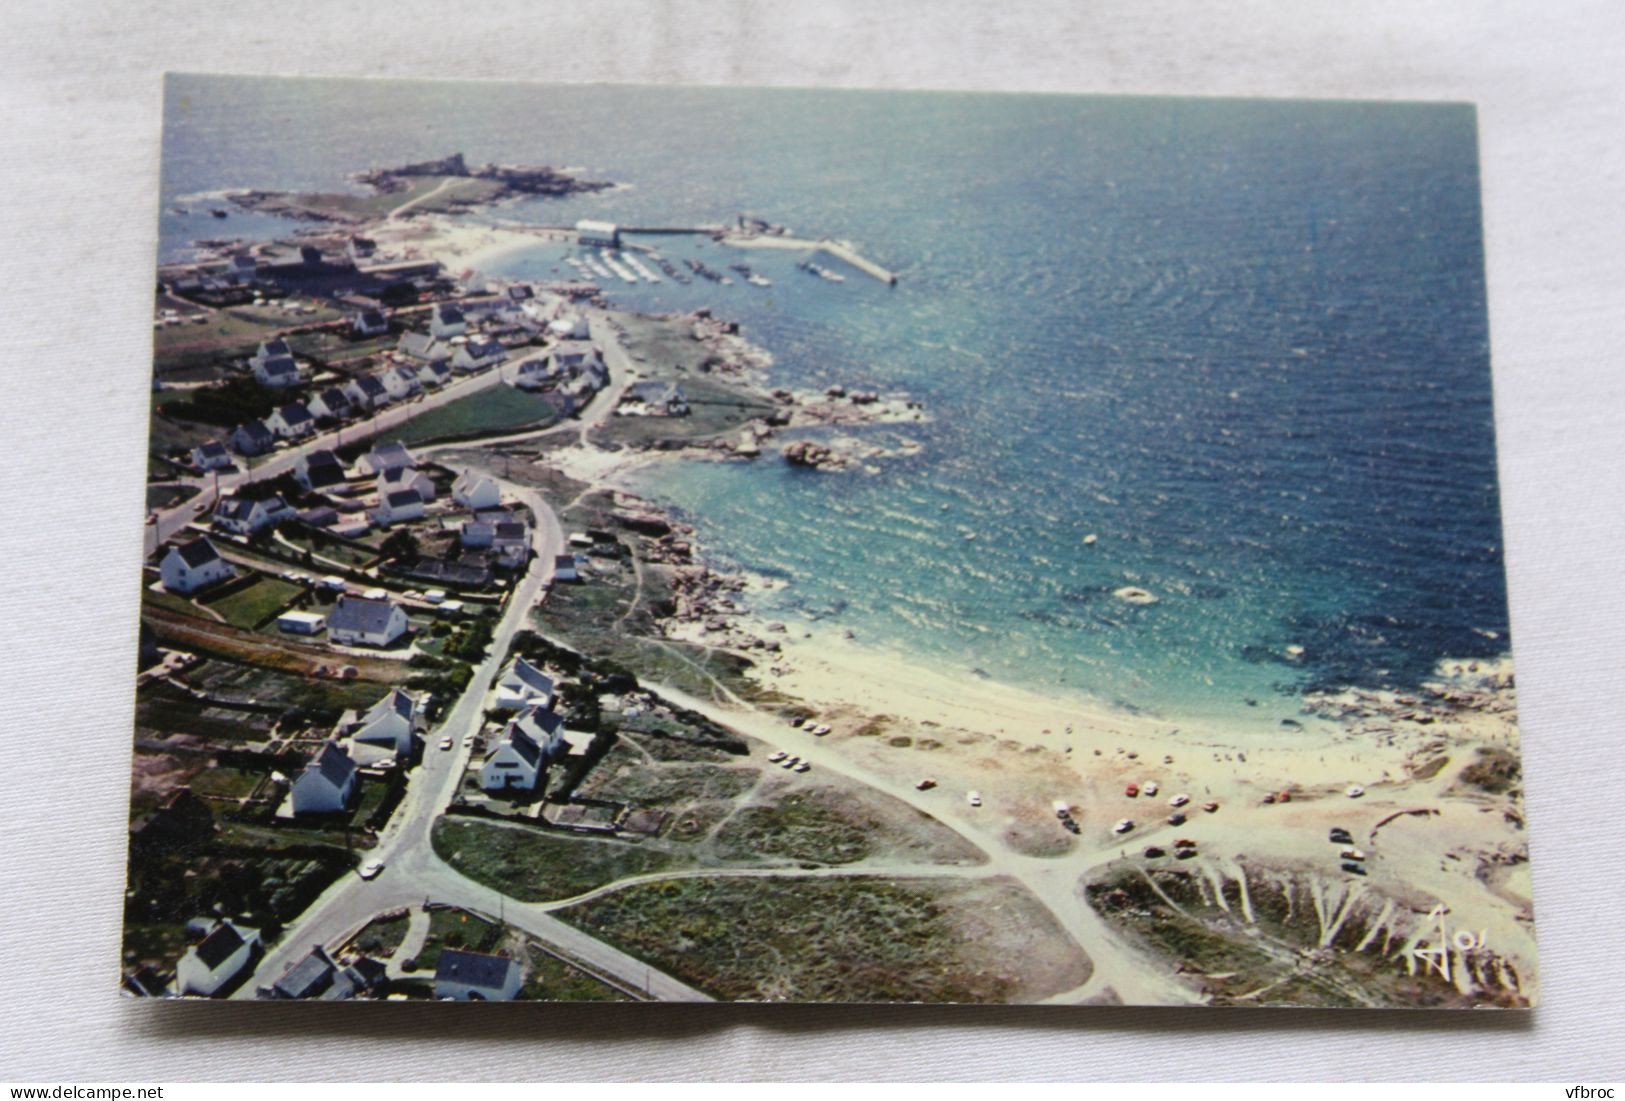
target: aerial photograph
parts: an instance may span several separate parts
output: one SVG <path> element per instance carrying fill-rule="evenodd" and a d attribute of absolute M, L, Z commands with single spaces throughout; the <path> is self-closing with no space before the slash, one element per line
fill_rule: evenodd
<path fill-rule="evenodd" d="M 166 78 L 121 987 L 132 998 L 981 1003 L 1529 1009 L 1539 983 L 1500 514 L 1475 110 L 1470 104 L 349 80 L 172 74 Z"/>

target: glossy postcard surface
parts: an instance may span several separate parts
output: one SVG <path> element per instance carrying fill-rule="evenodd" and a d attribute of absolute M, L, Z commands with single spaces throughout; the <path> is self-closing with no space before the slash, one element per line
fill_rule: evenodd
<path fill-rule="evenodd" d="M 1538 981 L 1497 485 L 1475 116 L 1465 105 L 342 81 L 172 75 L 167 83 L 123 985 L 130 995 L 316 999 L 881 1001 L 1521 1008 L 1535 1004 Z"/>

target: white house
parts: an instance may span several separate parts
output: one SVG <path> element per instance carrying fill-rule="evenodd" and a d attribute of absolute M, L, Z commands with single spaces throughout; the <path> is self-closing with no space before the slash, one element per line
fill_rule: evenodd
<path fill-rule="evenodd" d="M 588 318 L 578 314 L 561 314 L 548 323 L 549 334 L 559 340 L 586 340 L 590 338 L 591 332 Z"/>
<path fill-rule="evenodd" d="M 200 537 L 172 547 L 160 563 L 160 574 L 164 587 L 171 592 L 184 594 L 194 592 L 234 576 L 234 570 L 219 554 L 207 537 Z"/>
<path fill-rule="evenodd" d="M 366 375 L 353 378 L 343 386 L 343 392 L 357 412 L 369 412 L 388 404 L 391 399 L 387 389 L 379 378 L 371 375 Z"/>
<path fill-rule="evenodd" d="M 360 715 L 348 728 L 353 744 L 381 747 L 395 755 L 398 760 L 405 761 L 411 758 L 421 710 L 421 701 L 402 690 L 394 688 L 368 710 Z"/>
<path fill-rule="evenodd" d="M 458 348 L 451 360 L 452 369 L 460 373 L 469 373 L 498 365 L 506 359 L 507 351 L 499 342 L 487 340 L 471 340 Z"/>
<path fill-rule="evenodd" d="M 506 710 L 517 710 L 533 704 L 544 709 L 550 709 L 554 701 L 554 681 L 522 657 L 515 657 L 498 681 L 495 707 Z"/>
<path fill-rule="evenodd" d="M 523 390 L 533 390 L 541 388 L 554 379 L 559 371 L 548 358 L 542 357 L 528 360 L 517 365 L 509 384 Z"/>
<path fill-rule="evenodd" d="M 423 498 L 414 490 L 398 490 L 381 493 L 379 504 L 368 511 L 368 515 L 376 525 L 383 527 L 422 518 L 425 514 Z"/>
<path fill-rule="evenodd" d="M 254 368 L 254 377 L 264 386 L 275 389 L 283 389 L 297 385 L 300 380 L 298 369 L 293 357 L 284 355 L 269 358 L 257 364 Z"/>
<path fill-rule="evenodd" d="M 358 471 L 363 474 L 379 475 L 389 470 L 407 467 L 415 467 L 416 460 L 409 450 L 400 442 L 391 442 L 378 445 L 358 460 L 357 467 Z"/>
<path fill-rule="evenodd" d="M 404 399 L 421 393 L 422 385 L 415 370 L 404 366 L 397 366 L 381 372 L 378 377 L 387 392 L 395 399 Z"/>
<path fill-rule="evenodd" d="M 431 311 L 430 332 L 433 337 L 443 340 L 464 334 L 467 330 L 467 321 L 461 308 L 452 303 L 439 303 Z"/>
<path fill-rule="evenodd" d="M 232 448 L 244 456 L 255 456 L 263 454 L 271 450 L 275 442 L 275 437 L 262 421 L 251 421 L 235 428 L 228 439 Z"/>
<path fill-rule="evenodd" d="M 389 646 L 406 633 L 409 627 L 408 617 L 401 607 L 387 600 L 374 600 L 346 595 L 339 597 L 329 615 L 328 624 L 328 638 L 337 644 L 379 647 Z"/>
<path fill-rule="evenodd" d="M 471 470 L 465 470 L 455 481 L 452 488 L 452 497 L 455 502 L 474 511 L 478 511 L 497 508 L 502 504 L 500 490 L 494 479 Z"/>
<path fill-rule="evenodd" d="M 213 511 L 212 522 L 219 529 L 240 535 L 253 535 L 295 514 L 278 495 L 262 500 L 251 500 L 234 496 L 221 498 Z"/>
<path fill-rule="evenodd" d="M 202 471 L 208 471 L 232 468 L 234 464 L 229 452 L 218 440 L 211 439 L 204 442 L 193 449 L 190 456 L 194 467 Z"/>
<path fill-rule="evenodd" d="M 413 333 L 404 333 L 397 345 L 398 352 L 414 360 L 424 363 L 442 363 L 449 362 L 453 351 L 450 345 L 439 340 L 431 334 Z"/>
<path fill-rule="evenodd" d="M 389 323 L 382 311 L 374 309 L 364 309 L 352 315 L 352 332 L 355 336 L 363 338 L 387 334 L 389 330 Z"/>
<path fill-rule="evenodd" d="M 413 490 L 423 502 L 435 500 L 436 491 L 433 481 L 426 475 L 410 467 L 388 469 L 377 479 L 377 487 L 380 495 L 405 490 Z"/>
<path fill-rule="evenodd" d="M 292 783 L 291 793 L 294 814 L 328 814 L 341 812 L 349 807 L 358 785 L 358 767 L 355 761 L 334 742 L 328 741 Z"/>
<path fill-rule="evenodd" d="M 555 713 L 533 704 L 527 707 L 507 725 L 501 738 L 488 754 L 481 769 L 480 782 L 482 789 L 488 792 L 535 790 L 545 766 L 565 745 L 563 720 Z"/>
<path fill-rule="evenodd" d="M 294 402 L 276 409 L 266 420 L 266 425 L 278 438 L 289 439 L 301 438 L 314 431 L 315 426 L 314 419 L 306 406 L 301 402 Z"/>
<path fill-rule="evenodd" d="M 491 546 L 494 536 L 494 523 L 482 521 L 466 521 L 461 526 L 459 536 L 461 545 L 468 547 L 481 548 Z"/>
<path fill-rule="evenodd" d="M 597 247 L 617 249 L 620 247 L 620 232 L 618 226 L 614 223 L 598 220 L 579 220 L 576 225 L 578 244 L 583 247 Z"/>
<path fill-rule="evenodd" d="M 342 389 L 336 386 L 330 386 L 308 400 L 307 407 L 314 417 L 341 420 L 352 413 L 352 402 Z"/>
<path fill-rule="evenodd" d="M 308 490 L 316 491 L 344 483 L 346 479 L 345 467 L 333 451 L 325 449 L 319 449 L 300 456 L 296 463 L 295 478 Z"/>
<path fill-rule="evenodd" d="M 260 943 L 259 931 L 239 927 L 228 921 L 220 921 L 200 942 L 189 949 L 179 960 L 176 971 L 176 987 L 182 995 L 212 996 L 241 975 L 253 959 Z"/>
<path fill-rule="evenodd" d="M 551 355 L 556 365 L 561 371 L 574 373 L 579 371 L 589 364 L 601 364 L 602 360 L 597 347 L 588 342 L 581 340 L 569 340 L 560 342 L 551 349 Z"/>
<path fill-rule="evenodd" d="M 522 984 L 522 970 L 517 960 L 446 947 L 441 952 L 435 969 L 435 998 L 468 1001 L 511 1001 L 518 993 Z"/>
<path fill-rule="evenodd" d="M 422 385 L 434 387 L 442 386 L 451 379 L 452 375 L 448 359 L 439 361 L 422 363 L 417 369 L 417 377 Z"/>
<path fill-rule="evenodd" d="M 526 561 L 531 550 L 531 532 L 526 524 L 515 521 L 497 521 L 492 526 L 492 537 L 490 545 L 506 565 L 518 565 Z"/>
<path fill-rule="evenodd" d="M 279 358 L 292 358 L 291 349 L 285 339 L 278 338 L 267 342 L 261 342 L 249 362 L 255 368 L 272 359 Z"/>

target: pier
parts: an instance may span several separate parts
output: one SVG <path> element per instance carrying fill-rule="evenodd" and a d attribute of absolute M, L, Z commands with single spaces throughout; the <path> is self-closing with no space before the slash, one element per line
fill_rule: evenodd
<path fill-rule="evenodd" d="M 859 254 L 849 243 L 828 238 L 814 240 L 774 235 L 729 233 L 719 237 L 720 243 L 740 248 L 763 247 L 823 252 L 889 285 L 895 285 L 899 279 L 896 274 Z"/>

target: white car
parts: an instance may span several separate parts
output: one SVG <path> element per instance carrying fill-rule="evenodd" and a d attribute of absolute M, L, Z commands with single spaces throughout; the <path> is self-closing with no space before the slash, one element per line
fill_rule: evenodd
<path fill-rule="evenodd" d="M 799 757 L 792 756 L 781 762 L 781 768 L 790 769 L 800 763 Z"/>
<path fill-rule="evenodd" d="M 826 724 L 820 724 L 813 729 L 814 735 L 822 737 L 830 733 L 832 728 Z"/>
<path fill-rule="evenodd" d="M 1122 834 L 1134 829 L 1134 824 L 1132 820 L 1125 818 L 1117 821 L 1113 827 L 1113 832 L 1117 834 Z"/>
<path fill-rule="evenodd" d="M 785 751 L 779 750 L 769 755 L 767 759 L 770 763 L 777 763 L 784 760 L 788 755 Z"/>
<path fill-rule="evenodd" d="M 804 761 L 801 761 L 794 765 L 792 771 L 799 773 L 804 773 L 810 770 L 811 765 Z"/>
<path fill-rule="evenodd" d="M 1169 801 L 1170 806 L 1176 808 L 1184 806 L 1190 802 L 1190 798 L 1188 794 L 1180 793 L 1172 797 Z"/>
<path fill-rule="evenodd" d="M 1362 861 L 1366 859 L 1366 854 L 1360 849 L 1353 847 L 1346 847 L 1340 850 L 1340 857 L 1344 859 L 1351 860 Z"/>
<path fill-rule="evenodd" d="M 375 878 L 385 869 L 385 863 L 380 860 L 374 860 L 364 865 L 360 868 L 358 873 L 363 880 L 370 880 Z"/>
<path fill-rule="evenodd" d="M 1358 785 L 1352 785 L 1345 791 L 1348 798 L 1361 798 L 1365 793 L 1365 789 Z"/>
<path fill-rule="evenodd" d="M 1154 796 L 1158 793 L 1159 787 L 1158 783 L 1155 780 L 1147 781 L 1141 785 L 1141 789 L 1144 794 L 1148 796 Z"/>
<path fill-rule="evenodd" d="M 464 736 L 463 743 L 462 743 L 465 748 L 470 748 L 474 745 L 476 736 L 471 733 Z"/>
<path fill-rule="evenodd" d="M 453 747 L 453 738 L 448 735 L 441 740 L 439 747 L 442 751 L 450 751 Z"/>
<path fill-rule="evenodd" d="M 816 718 L 808 718 L 801 723 L 802 728 L 811 731 L 818 725 Z"/>
<path fill-rule="evenodd" d="M 976 791 L 971 791 L 967 793 L 967 802 L 972 807 L 980 807 L 982 804 L 982 797 L 980 793 Z"/>

